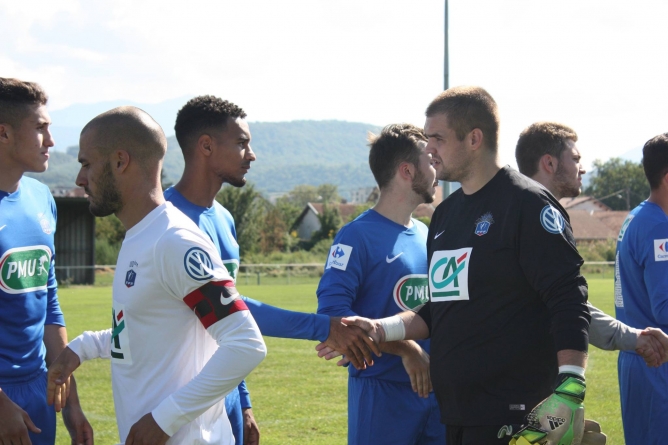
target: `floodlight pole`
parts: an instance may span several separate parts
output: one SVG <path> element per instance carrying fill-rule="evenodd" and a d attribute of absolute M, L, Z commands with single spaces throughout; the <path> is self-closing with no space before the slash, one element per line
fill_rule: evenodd
<path fill-rule="evenodd" d="M 444 90 L 447 90 L 449 87 L 449 47 L 448 36 L 449 32 L 448 25 L 448 0 L 445 0 L 444 17 Z"/>

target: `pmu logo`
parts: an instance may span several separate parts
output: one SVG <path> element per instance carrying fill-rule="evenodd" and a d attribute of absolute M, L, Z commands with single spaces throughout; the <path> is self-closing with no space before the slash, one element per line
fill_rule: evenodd
<path fill-rule="evenodd" d="M 429 270 L 429 287 L 431 300 L 436 302 L 440 301 L 469 300 L 468 278 L 469 266 L 472 252 L 472 248 L 463 248 L 458 250 L 438 251 L 434 252 L 431 259 Z"/>
<path fill-rule="evenodd" d="M 34 246 L 20 247 L 7 250 L 0 259 L 0 289 L 9 294 L 16 294 L 46 289 L 51 261 L 52 253 L 48 246 L 40 245 Z"/>
<path fill-rule="evenodd" d="M 236 259 L 232 259 L 230 260 L 224 260 L 223 263 L 234 282 L 236 282 L 238 274 L 239 266 L 239 261 Z"/>
<path fill-rule="evenodd" d="M 184 266 L 189 276 L 195 280 L 202 281 L 207 280 L 213 277 L 212 271 L 213 269 L 213 264 L 208 253 L 201 248 L 197 247 L 191 247 L 186 253 L 184 257 Z"/>
<path fill-rule="evenodd" d="M 563 232 L 565 228 L 565 221 L 561 213 L 554 207 L 550 205 L 546 205 L 542 210 L 540 214 L 540 221 L 544 229 L 550 233 L 555 234 L 559 234 Z"/>
<path fill-rule="evenodd" d="M 401 310 L 414 310 L 429 300 L 429 287 L 427 275 L 411 274 L 403 277 L 396 282 L 393 292 L 394 300 Z"/>

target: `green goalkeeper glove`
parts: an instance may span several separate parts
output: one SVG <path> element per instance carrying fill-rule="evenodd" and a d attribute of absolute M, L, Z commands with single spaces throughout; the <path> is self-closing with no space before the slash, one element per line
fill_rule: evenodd
<path fill-rule="evenodd" d="M 584 407 L 582 403 L 584 399 L 586 387 L 584 378 L 578 375 L 569 373 L 563 373 L 558 376 L 556 388 L 553 394 L 536 406 L 527 417 L 528 422 L 511 440 L 509 445 L 529 445 L 533 444 L 546 445 L 575 445 L 581 443 L 584 431 Z"/>

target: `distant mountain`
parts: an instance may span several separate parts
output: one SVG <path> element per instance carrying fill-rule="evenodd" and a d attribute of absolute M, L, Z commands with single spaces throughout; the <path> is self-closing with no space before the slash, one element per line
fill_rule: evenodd
<path fill-rule="evenodd" d="M 379 127 L 368 124 L 339 121 L 294 121 L 290 122 L 250 122 L 252 137 L 251 145 L 258 158 L 253 164 L 247 178 L 265 193 L 285 192 L 300 184 L 319 185 L 325 183 L 332 183 L 337 185 L 342 196 L 347 198 L 352 190 L 363 187 L 372 186 L 375 182 L 368 166 L 367 132 L 380 132 Z M 76 160 L 77 147 L 73 146 L 66 152 L 53 150 L 48 171 L 34 176 L 52 188 L 73 186 L 79 166 Z M 168 148 L 164 163 L 165 181 L 175 183 L 183 173 L 183 158 L 176 137 L 168 137 Z M 108 103 L 104 109 L 112 108 L 114 104 Z M 81 113 L 95 113 L 92 108 Z"/>

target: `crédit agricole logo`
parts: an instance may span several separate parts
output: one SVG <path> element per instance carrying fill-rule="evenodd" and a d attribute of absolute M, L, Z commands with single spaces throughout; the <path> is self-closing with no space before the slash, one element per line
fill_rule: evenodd
<path fill-rule="evenodd" d="M 463 249 L 437 251 L 433 253 L 430 264 L 429 271 L 429 285 L 431 301 L 436 301 L 469 300 L 468 281 L 468 274 L 472 248 L 461 248 Z"/>

